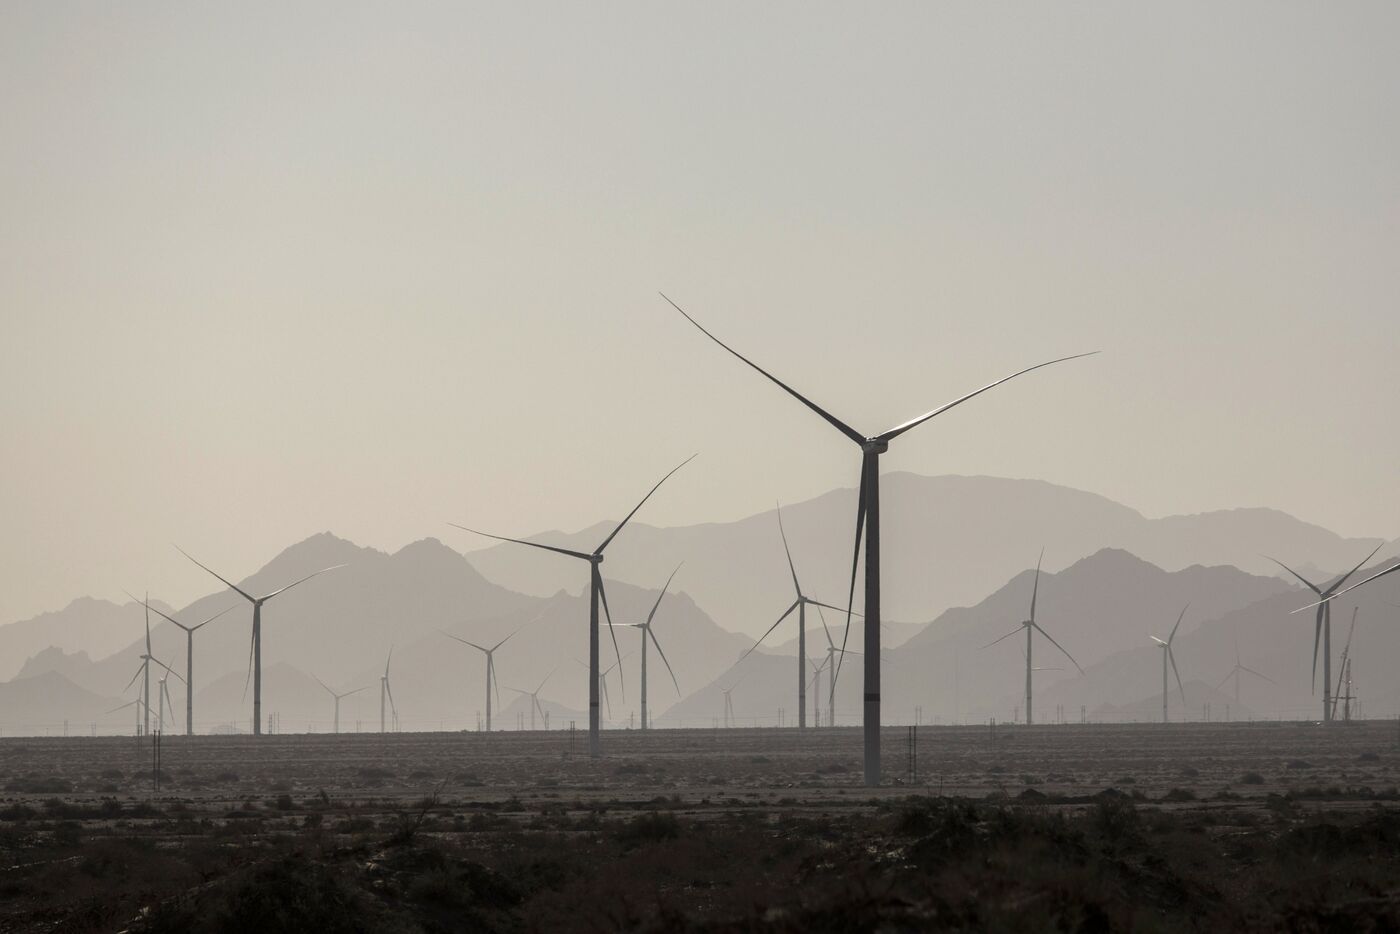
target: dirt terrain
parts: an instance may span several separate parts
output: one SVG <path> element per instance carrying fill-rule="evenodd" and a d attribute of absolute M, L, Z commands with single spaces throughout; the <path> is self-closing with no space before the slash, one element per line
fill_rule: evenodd
<path fill-rule="evenodd" d="M 911 767 L 908 729 L 884 731 L 884 787 L 862 787 L 860 730 L 733 729 L 605 733 L 603 758 L 589 759 L 583 732 L 162 737 L 158 788 L 151 738 L 10 738 L 0 742 L 0 930 L 299 930 L 849 930 L 884 925 L 894 930 L 1006 929 L 1135 930 L 1241 929 L 1394 927 L 1400 920 L 1392 882 L 1400 862 L 1400 725 L 1379 721 L 1332 726 L 1278 723 L 925 727 L 918 729 L 916 773 Z"/>

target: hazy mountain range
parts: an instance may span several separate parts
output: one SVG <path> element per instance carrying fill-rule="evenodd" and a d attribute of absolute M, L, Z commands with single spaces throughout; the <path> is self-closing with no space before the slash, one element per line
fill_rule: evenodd
<path fill-rule="evenodd" d="M 886 624 L 884 688 L 886 721 L 950 719 L 1010 719 L 1021 701 L 1024 673 L 1019 636 L 981 650 L 1025 617 L 1039 542 L 1048 544 L 1038 618 L 1086 669 L 1082 676 L 1044 640 L 1036 641 L 1036 664 L 1064 670 L 1037 672 L 1038 721 L 1052 719 L 1056 703 L 1106 715 L 1160 699 L 1160 656 L 1147 633 L 1166 634 L 1183 604 L 1192 603 L 1176 649 L 1184 678 L 1215 686 L 1233 664 L 1233 636 L 1238 631 L 1244 662 L 1279 682 L 1244 683 L 1247 706 L 1265 715 L 1311 716 L 1309 619 L 1288 612 L 1307 601 L 1258 551 L 1307 567 L 1349 567 L 1376 543 L 1346 539 L 1266 509 L 1151 520 L 1100 497 L 1034 481 L 888 475 L 885 592 L 908 622 Z M 445 637 L 441 630 L 487 645 L 511 636 L 497 657 L 496 727 L 512 729 L 529 704 L 509 688 L 532 690 L 548 675 L 541 699 L 557 725 L 586 716 L 587 577 L 572 563 L 516 545 L 463 554 L 431 538 L 387 554 L 322 533 L 287 549 L 239 585 L 261 594 L 331 564 L 347 564 L 277 597 L 264 608 L 264 709 L 289 730 L 330 729 L 334 702 L 316 678 L 339 691 L 366 688 L 341 702 L 342 728 L 379 728 L 379 679 L 392 648 L 391 682 L 403 729 L 474 728 L 485 709 L 484 661 L 480 652 Z M 618 624 L 643 619 L 676 562 L 686 560 L 658 614 L 656 628 L 680 691 L 654 648 L 650 654 L 651 704 L 660 725 L 722 718 L 724 686 L 748 717 L 796 719 L 795 615 L 736 671 L 734 663 L 759 633 L 793 601 L 792 586 L 773 512 L 737 522 L 661 530 L 633 523 L 611 548 L 604 568 L 612 616 Z M 0 627 L 0 655 L 17 677 L 0 687 L 0 720 L 6 731 L 55 732 L 64 718 L 126 730 L 136 711 L 105 712 L 136 696 L 143 614 L 139 606 L 86 599 L 33 619 Z M 195 637 L 196 727 L 247 729 L 250 608 L 211 578 L 211 594 L 178 611 L 152 601 L 188 623 L 233 608 Z M 797 571 L 809 596 L 840 604 L 849 571 L 853 492 L 841 490 L 783 509 Z M 1360 592 L 1366 652 L 1355 667 L 1372 703 L 1395 696 L 1383 660 L 1400 656 L 1386 635 L 1389 589 Z M 626 725 L 638 706 L 639 632 L 618 629 L 623 668 L 609 677 L 613 725 Z M 154 655 L 185 674 L 185 635 L 153 616 Z M 841 722 L 856 722 L 861 660 L 853 656 L 843 666 L 836 699 Z M 922 624 L 917 610 L 945 592 L 973 596 Z M 826 644 L 818 617 L 809 614 L 808 653 L 820 662 Z M 589 532 L 540 540 L 590 549 L 606 523 Z M 1207 567 L 1186 558 L 1191 554 L 1233 556 L 1256 574 L 1224 562 Z M 168 685 L 182 727 L 185 687 L 173 677 Z M 605 630 L 601 655 L 605 669 L 616 657 Z M 218 570 L 235 575 L 202 547 L 195 554 Z M 844 615 L 827 612 L 837 639 Z M 1337 607 L 1340 631 L 1352 603 Z M 848 647 L 863 648 L 858 626 Z"/>
<path fill-rule="evenodd" d="M 1152 519 L 1102 496 L 1040 481 L 974 476 L 927 476 L 893 471 L 882 476 L 882 597 L 885 616 L 892 621 L 928 622 L 950 607 L 973 605 L 1034 561 L 1043 546 L 1047 570 L 1058 571 L 1105 547 L 1121 548 L 1169 571 L 1196 565 L 1231 565 L 1251 573 L 1274 575 L 1279 569 L 1261 555 L 1269 554 L 1296 567 L 1350 568 L 1381 541 L 1377 539 L 1347 539 L 1272 509 L 1240 509 Z M 668 528 L 646 526 L 644 513 L 610 547 L 604 568 L 610 576 L 644 587 L 656 587 L 684 559 L 687 590 L 722 627 L 758 636 L 792 600 L 792 585 L 773 509 L 738 521 Z M 850 585 L 856 490 L 839 489 L 807 501 L 784 505 L 782 512 L 798 575 L 810 597 L 844 606 Z M 489 579 L 518 592 L 544 595 L 575 580 L 578 571 L 566 560 L 506 543 L 467 552 L 472 563 Z M 496 529 L 491 531 L 589 552 L 614 524 L 607 521 L 573 533 Z M 482 547 L 489 540 L 455 531 L 447 539 L 461 550 Z"/>

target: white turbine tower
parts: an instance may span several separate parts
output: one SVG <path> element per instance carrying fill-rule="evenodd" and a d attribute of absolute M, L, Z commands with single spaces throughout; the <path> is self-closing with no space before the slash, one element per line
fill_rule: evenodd
<path fill-rule="evenodd" d="M 1168 663 L 1176 677 L 1183 705 L 1185 704 L 1184 688 L 1181 681 L 1172 649 L 1172 644 L 1189 604 L 1182 611 L 1167 640 L 1163 640 L 1154 635 L 1149 636 L 1163 652 L 1162 695 L 1162 723 L 1168 722 Z"/>
<path fill-rule="evenodd" d="M 1037 631 L 1066 656 L 1083 675 L 1083 670 L 1076 660 L 1036 621 L 1036 607 L 1043 549 L 1037 563 L 1030 606 L 1029 618 L 1021 623 L 1015 630 L 995 640 L 982 648 L 988 648 L 1025 630 L 1026 643 L 1023 653 L 1026 665 L 1025 672 L 1025 699 L 1026 725 L 1033 725 L 1032 702 L 1032 672 L 1036 670 L 1059 670 L 1057 669 L 1035 668 L 1032 663 L 1033 635 Z"/>
<path fill-rule="evenodd" d="M 263 604 L 274 597 L 325 572 L 346 566 L 337 565 L 321 569 L 280 588 L 262 596 L 254 596 L 199 562 L 186 552 L 176 547 L 191 561 L 222 582 L 229 588 L 251 603 L 253 610 L 253 620 L 250 651 L 254 697 L 253 704 L 252 731 L 253 735 L 261 735 L 262 729 L 261 708 L 261 612 Z"/>
<path fill-rule="evenodd" d="M 339 735 L 340 711 L 340 702 L 344 698 L 368 689 L 366 685 L 352 690 L 341 693 L 337 693 L 318 678 L 314 679 L 334 698 L 334 713 L 333 728 L 335 734 Z"/>
<path fill-rule="evenodd" d="M 492 730 L 492 692 L 494 687 L 497 702 L 499 702 L 499 688 L 494 669 L 494 653 L 521 630 L 517 629 L 489 648 L 440 630 L 443 635 L 481 651 L 485 655 L 486 667 L 486 730 L 489 734 Z"/>
<path fill-rule="evenodd" d="M 194 693 L 192 668 L 193 662 L 193 636 L 196 631 L 235 608 L 229 607 L 193 626 L 187 626 L 155 607 L 146 602 L 147 609 L 156 613 L 185 632 L 187 636 L 187 671 L 183 680 L 187 684 L 186 723 L 186 735 L 193 735 L 193 699 Z"/>

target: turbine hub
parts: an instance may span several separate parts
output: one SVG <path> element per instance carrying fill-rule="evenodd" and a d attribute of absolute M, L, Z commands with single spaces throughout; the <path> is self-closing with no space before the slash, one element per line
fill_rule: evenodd
<path fill-rule="evenodd" d="M 589 560 L 595 565 L 603 563 L 604 555 L 601 553 L 594 553 L 589 556 Z"/>
<path fill-rule="evenodd" d="M 867 439 L 862 445 L 862 450 L 868 452 L 879 454 L 885 453 L 888 449 L 888 442 L 877 439 Z"/>

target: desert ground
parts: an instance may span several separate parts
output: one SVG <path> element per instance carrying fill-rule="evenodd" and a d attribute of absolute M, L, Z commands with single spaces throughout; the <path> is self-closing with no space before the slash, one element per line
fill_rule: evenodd
<path fill-rule="evenodd" d="M 601 759 L 589 759 L 583 731 L 161 737 L 157 777 L 152 737 L 0 739 L 0 931 L 359 930 L 411 931 L 800 930 L 1381 930 L 1400 926 L 1400 723 L 1372 720 L 1324 727 L 1310 723 L 922 726 L 913 764 L 907 728 L 884 730 L 884 787 L 863 788 L 857 728 L 606 731 Z"/>

